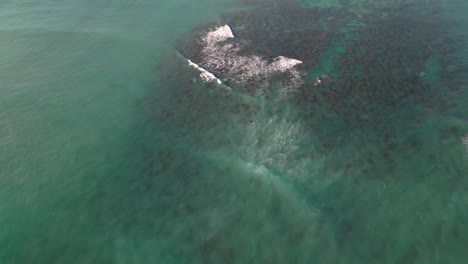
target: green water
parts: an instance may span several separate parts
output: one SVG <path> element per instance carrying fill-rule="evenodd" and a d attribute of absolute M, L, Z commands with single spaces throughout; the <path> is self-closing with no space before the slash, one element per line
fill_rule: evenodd
<path fill-rule="evenodd" d="M 254 8 L 257 1 L 216 0 L 60 1 L 16 1 L 0 2 L 0 263 L 347 263 L 467 263 L 468 211 L 468 150 L 460 138 L 468 132 L 468 78 L 461 81 L 462 88 L 455 96 L 442 93 L 446 80 L 440 77 L 435 54 L 427 63 L 424 76 L 432 88 L 423 102 L 446 97 L 442 107 L 431 108 L 408 100 L 393 108 L 373 108 L 359 117 L 368 121 L 360 127 L 349 116 L 334 113 L 327 104 L 310 106 L 315 113 L 313 117 L 303 114 L 310 110 L 276 98 L 252 97 L 241 93 L 221 94 L 211 87 L 197 81 L 190 98 L 181 98 L 178 91 L 188 86 L 195 75 L 174 56 L 176 42 L 206 23 L 219 22 L 227 13 Z M 450 32 L 468 40 L 468 6 L 463 1 L 449 0 L 440 2 L 439 16 L 448 23 Z M 332 68 L 334 53 L 342 52 L 347 44 L 341 42 L 328 49 L 315 73 Z M 310 1 L 301 5 L 340 8 L 340 1 Z M 247 115 L 235 114 L 237 104 L 246 104 L 254 110 Z M 464 64 L 468 59 L 461 51 L 456 59 Z M 355 4 L 356 12 L 367 7 Z M 419 1 L 422 6 L 432 1 Z"/>

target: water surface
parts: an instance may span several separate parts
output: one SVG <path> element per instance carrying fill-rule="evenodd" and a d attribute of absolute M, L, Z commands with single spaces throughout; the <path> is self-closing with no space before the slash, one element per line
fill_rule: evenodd
<path fill-rule="evenodd" d="M 237 1 L 233 0 L 167 1 L 66 1 L 5 1 L 0 7 L 0 262 L 8 263 L 465 263 L 468 257 L 465 251 L 467 241 L 467 147 L 462 138 L 468 134 L 467 107 L 466 45 L 467 5 L 461 1 L 411 1 L 407 7 L 401 1 Z M 242 22 L 249 26 L 239 38 L 258 38 L 245 54 L 314 58 L 301 68 L 307 87 L 285 95 L 280 82 L 271 81 L 268 85 L 232 84 L 232 93 L 226 94 L 214 84 L 206 83 L 175 52 L 193 34 L 226 23 L 241 31 Z M 317 21 L 286 12 L 292 7 L 304 10 L 322 10 L 317 15 L 328 16 L 328 20 Z M 316 29 L 325 32 L 320 46 L 299 32 Z M 313 79 L 325 73 L 332 75 L 334 80 L 314 88 Z M 316 53 L 305 57 L 304 43 L 310 43 Z M 281 39 L 291 41 L 296 46 L 282 45 Z"/>

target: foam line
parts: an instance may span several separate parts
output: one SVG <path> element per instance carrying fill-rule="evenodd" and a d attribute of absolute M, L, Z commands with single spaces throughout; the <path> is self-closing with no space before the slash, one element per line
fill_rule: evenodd
<path fill-rule="evenodd" d="M 189 66 L 199 71 L 200 72 L 200 76 L 204 81 L 209 82 L 216 82 L 220 85 L 227 89 L 231 90 L 231 87 L 230 87 L 225 84 L 218 78 L 212 73 L 195 63 L 181 54 L 180 52 L 176 51 L 177 55 L 188 62 Z"/>

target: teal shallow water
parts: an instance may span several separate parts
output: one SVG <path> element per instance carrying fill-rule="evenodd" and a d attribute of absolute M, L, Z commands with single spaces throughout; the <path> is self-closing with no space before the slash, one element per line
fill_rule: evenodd
<path fill-rule="evenodd" d="M 97 219 L 86 220 L 102 210 L 98 207 L 91 209 L 90 204 L 102 181 L 115 181 L 119 185 L 118 175 L 138 175 L 140 170 L 138 142 L 143 141 L 144 132 L 140 125 L 146 118 L 141 101 L 150 89 L 159 89 L 152 85 L 155 79 L 157 58 L 171 50 L 173 40 L 192 27 L 216 14 L 215 9 L 183 2 L 140 1 L 131 3 L 111 1 L 87 2 L 65 1 L 49 1 L 38 3 L 31 1 L 9 1 L 1 4 L 1 96 L 1 173 L 1 245 L 0 256 L 2 263 L 24 263 L 28 262 L 45 263 L 52 261 L 67 262 L 99 261 L 98 251 L 105 252 L 84 243 L 92 234 L 101 246 L 111 247 L 115 245 L 105 243 L 106 224 Z M 91 253 L 83 255 L 81 259 L 76 259 L 82 249 Z M 110 262 L 109 253 L 102 253 L 102 259 Z M 219 3 L 208 1 L 209 6 L 216 7 Z M 106 177 L 114 174 L 114 180 Z M 49 244 L 46 240 L 56 241 Z"/>
<path fill-rule="evenodd" d="M 198 81 L 191 98 L 177 98 L 178 92 L 188 86 L 194 75 L 173 56 L 175 42 L 203 23 L 220 21 L 223 14 L 244 8 L 252 8 L 253 3 L 215 0 L 191 1 L 7 1 L 0 6 L 0 263 L 464 263 L 468 258 L 466 251 L 468 231 L 464 224 L 468 218 L 466 189 L 467 157 L 460 135 L 468 134 L 466 78 L 459 96 L 449 97 L 443 110 L 407 103 L 397 108 L 377 110 L 364 117 L 371 121 L 359 128 L 346 116 L 332 113 L 327 105 L 313 108 L 321 114 L 312 119 L 304 118 L 302 109 L 288 102 L 236 94 L 226 98 Z M 441 12 L 454 34 L 466 37 L 466 4 L 456 1 L 444 1 Z M 248 101 L 255 111 L 246 116 L 234 114 L 237 103 Z M 303 6 L 340 6 L 340 1 L 310 1 Z M 437 70 L 428 69 L 428 81 L 444 83 L 436 78 Z M 382 140 L 388 134 L 394 137 L 391 151 Z M 327 69 L 331 67 L 326 57 L 320 65 Z M 159 118 L 168 108 L 170 118 Z M 322 143 L 336 141 L 328 149 Z M 463 55 L 456 59 L 467 62 Z"/>

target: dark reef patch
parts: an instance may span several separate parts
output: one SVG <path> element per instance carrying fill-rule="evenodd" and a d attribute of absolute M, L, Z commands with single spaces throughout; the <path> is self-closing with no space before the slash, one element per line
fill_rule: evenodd
<path fill-rule="evenodd" d="M 317 226 L 310 225 L 310 218 L 298 221 L 282 208 L 273 207 L 267 221 L 257 214 L 226 216 L 228 222 L 193 248 L 203 256 L 205 262 L 248 263 L 241 261 L 244 245 L 230 245 L 240 233 L 230 231 L 232 222 L 242 231 L 251 219 L 260 225 L 246 235 L 260 249 L 252 255 L 271 257 L 270 246 L 262 247 L 256 239 L 267 234 L 292 240 L 293 249 L 278 240 L 273 248 L 285 258 L 268 258 L 268 263 L 286 263 L 285 259 L 312 260 L 307 262 L 346 263 L 376 263 L 426 263 L 414 248 L 436 248 L 445 243 L 439 236 L 439 227 L 446 224 L 441 216 L 447 203 L 455 192 L 464 193 L 466 166 L 462 137 L 468 133 L 463 108 L 457 105 L 459 96 L 466 96 L 466 66 L 460 58 L 465 46 L 465 41 L 450 30 L 451 26 L 440 14 L 438 3 L 431 1 L 338 1 L 339 6 L 304 8 L 300 2 L 285 0 L 264 0 L 256 9 L 225 14 L 218 22 L 201 26 L 176 44 L 176 48 L 183 55 L 211 72 L 232 88 L 231 93 L 225 93 L 216 82 L 204 82 L 199 73 L 184 60 L 173 56 L 164 62 L 166 73 L 161 80 L 162 86 L 169 87 L 166 95 L 157 94 L 159 110 L 155 115 L 155 122 L 162 127 L 162 141 L 178 141 L 176 145 L 190 146 L 188 153 L 210 151 L 225 158 L 219 163 L 239 159 L 252 166 L 252 178 L 258 177 L 257 172 L 265 172 L 272 180 L 287 184 L 305 209 L 320 209 Z M 259 67 L 271 66 L 279 56 L 302 61 L 285 71 L 269 71 L 265 74 L 248 75 L 243 65 L 233 67 L 229 56 L 258 59 Z M 217 52 L 229 55 L 223 58 L 212 57 L 207 61 L 205 38 L 208 32 L 228 24 L 234 37 L 224 38 L 211 47 Z M 259 230 L 263 222 L 282 220 L 278 233 Z M 209 181 L 217 182 L 218 176 L 229 175 L 229 180 L 238 179 L 237 163 L 230 172 L 221 171 Z M 454 244 L 466 242 L 449 231 L 445 234 Z M 326 246 L 306 244 L 321 239 L 333 242 Z M 266 204 L 284 198 L 269 193 Z M 451 223 L 454 231 L 464 230 L 463 224 Z M 256 193 L 245 202 L 259 201 Z M 256 188 L 249 181 L 243 188 Z M 220 183 L 221 192 L 230 187 Z M 246 75 L 246 79 L 235 79 L 240 74 Z M 401 242 L 406 233 L 409 240 Z M 289 201 L 284 208 L 295 204 Z M 292 85 L 291 80 L 302 80 Z M 418 237 L 410 237 L 413 231 Z"/>
<path fill-rule="evenodd" d="M 449 31 L 450 26 L 440 17 L 438 3 L 421 1 L 339 1 L 341 7 L 321 8 L 303 8 L 299 1 L 262 1 L 257 9 L 226 14 L 217 22 L 199 27 L 177 44 L 177 50 L 225 81 L 236 92 L 252 96 L 260 96 L 275 104 L 271 108 L 278 109 L 277 105 L 294 103 L 300 110 L 302 118 L 311 124 L 311 131 L 320 136 L 323 129 L 315 129 L 316 124 L 321 128 L 328 123 L 336 127 L 336 120 L 340 120 L 356 129 L 382 128 L 388 126 L 376 120 L 388 118 L 409 120 L 405 125 L 411 126 L 424 118 L 426 112 L 436 110 L 442 113 L 454 108 L 450 101 L 463 90 L 463 75 L 467 66 L 458 59 L 465 43 L 463 39 Z M 204 46 L 203 37 L 212 29 L 223 25 L 229 25 L 235 37 L 223 41 L 218 45 L 232 45 L 240 56 L 261 58 L 271 63 L 276 56 L 283 56 L 302 61 L 293 75 L 305 81 L 291 84 L 292 72 L 276 72 L 251 77 L 241 81 L 230 78 L 230 74 L 243 74 L 243 71 L 233 71 L 228 61 L 227 67 L 213 67 L 204 63 L 203 52 Z M 335 137 L 328 130 L 324 138 Z M 242 113 L 242 108 L 234 112 Z M 333 140 L 325 145 L 334 144 Z"/>

